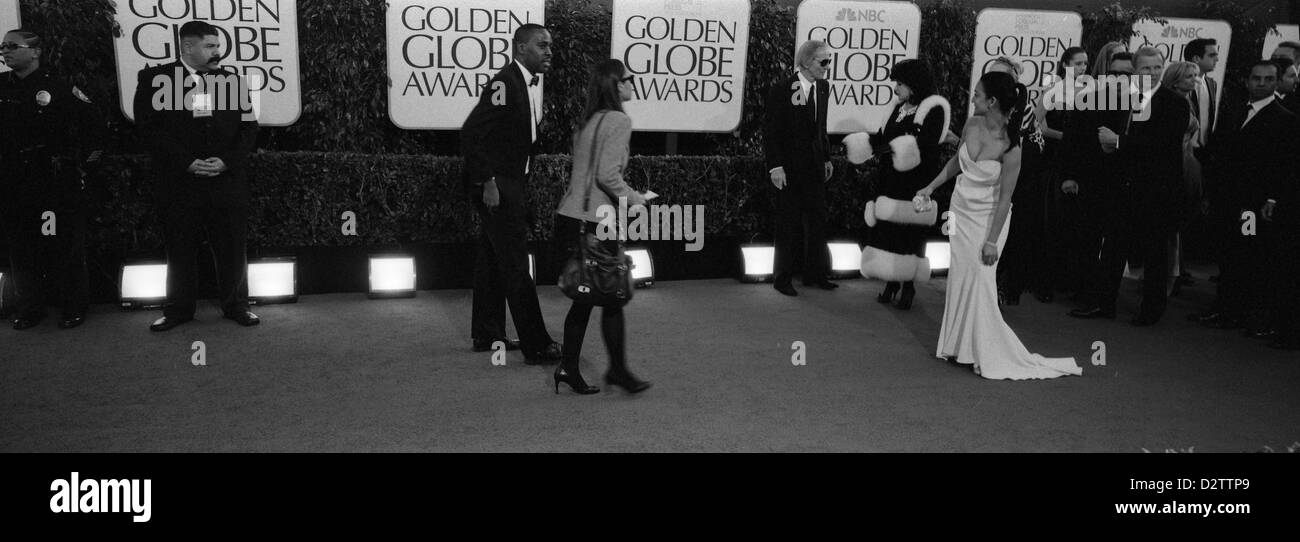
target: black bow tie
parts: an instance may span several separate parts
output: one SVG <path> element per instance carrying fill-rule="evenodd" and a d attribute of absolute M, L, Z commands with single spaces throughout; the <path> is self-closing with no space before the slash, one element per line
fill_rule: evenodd
<path fill-rule="evenodd" d="M 530 87 L 535 86 L 537 86 L 540 80 L 540 76 L 538 75 L 533 75 L 530 81 L 529 85 Z"/>

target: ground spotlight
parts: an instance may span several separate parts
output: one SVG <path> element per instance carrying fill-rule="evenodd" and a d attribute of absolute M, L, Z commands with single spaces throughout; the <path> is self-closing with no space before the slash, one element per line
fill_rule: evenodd
<path fill-rule="evenodd" d="M 369 297 L 373 299 L 380 298 L 392 298 L 415 297 L 416 275 L 414 258 L 408 255 L 390 254 L 388 255 L 372 255 L 369 261 L 370 269 L 369 279 L 370 283 Z"/>
<path fill-rule="evenodd" d="M 630 272 L 634 287 L 648 287 L 654 284 L 654 272 L 652 256 L 647 248 L 629 248 L 625 250 L 625 254 L 631 258 L 632 266 Z"/>
<path fill-rule="evenodd" d="M 249 303 L 254 304 L 293 303 L 298 300 L 296 288 L 296 259 L 291 257 L 260 259 L 249 264 L 248 272 Z"/>
<path fill-rule="evenodd" d="M 929 263 L 931 270 L 932 276 L 936 276 L 941 275 L 946 276 L 950 266 L 950 257 L 951 259 L 950 245 L 948 241 L 933 240 L 927 242 L 925 248 L 925 256 Z"/>
<path fill-rule="evenodd" d="M 130 263 L 123 265 L 120 278 L 120 303 L 123 308 L 134 309 L 159 307 L 166 301 L 168 268 L 165 262 L 159 261 L 143 261 L 135 263 Z"/>
<path fill-rule="evenodd" d="M 741 282 L 764 282 L 772 279 L 774 267 L 774 247 L 769 245 L 750 245 L 741 247 L 743 262 L 743 270 L 740 278 Z"/>
<path fill-rule="evenodd" d="M 860 267 L 862 255 L 862 248 L 858 243 L 850 241 L 837 241 L 827 243 L 830 256 L 831 274 L 834 278 L 850 278 L 860 276 Z"/>

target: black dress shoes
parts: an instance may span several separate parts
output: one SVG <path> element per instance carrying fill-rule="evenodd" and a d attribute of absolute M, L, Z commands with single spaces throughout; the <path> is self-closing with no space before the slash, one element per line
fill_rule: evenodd
<path fill-rule="evenodd" d="M 798 294 L 791 284 L 787 283 L 775 283 L 774 288 L 779 292 L 785 295 L 790 296 L 797 296 Z"/>
<path fill-rule="evenodd" d="M 1105 318 L 1115 320 L 1116 314 L 1114 309 L 1104 309 L 1100 307 L 1087 308 L 1077 309 L 1069 311 L 1068 315 L 1077 318 L 1086 319 Z"/>
<path fill-rule="evenodd" d="M 192 320 L 192 317 L 182 318 L 165 317 L 156 320 L 150 327 L 150 331 L 159 332 L 167 331 Z"/>
<path fill-rule="evenodd" d="M 1242 334 L 1247 337 L 1257 339 L 1274 339 L 1277 335 L 1276 329 L 1266 327 L 1265 328 L 1253 329 L 1248 329 Z"/>
<path fill-rule="evenodd" d="M 473 339 L 473 352 L 484 352 L 491 351 L 494 343 L 498 341 L 503 342 L 507 351 L 516 351 L 521 349 L 520 342 L 516 339 L 503 338 L 494 340 L 487 340 Z"/>
<path fill-rule="evenodd" d="M 1300 350 L 1300 338 L 1290 337 L 1291 338 L 1278 337 L 1266 345 L 1270 348 L 1281 350 L 1293 351 Z"/>
<path fill-rule="evenodd" d="M 77 327 L 83 324 L 85 320 L 85 314 L 69 314 L 62 317 L 57 326 L 62 329 L 69 329 Z"/>
<path fill-rule="evenodd" d="M 225 314 L 224 318 L 232 320 L 245 327 L 255 326 L 260 324 L 260 318 L 254 314 L 248 311 L 234 312 L 236 313 Z"/>
<path fill-rule="evenodd" d="M 1245 323 L 1241 319 L 1226 313 L 1215 313 L 1199 320 L 1203 326 L 1215 329 L 1236 329 L 1245 327 Z"/>
<path fill-rule="evenodd" d="M 17 317 L 12 322 L 12 327 L 16 330 L 26 330 L 37 326 L 44 317 Z"/>
<path fill-rule="evenodd" d="M 824 279 L 812 282 L 804 282 L 804 285 L 810 287 L 815 287 L 824 290 L 833 290 L 839 287 L 839 285 Z"/>
<path fill-rule="evenodd" d="M 1042 303 L 1052 303 L 1054 300 L 1054 294 L 1049 290 L 1044 290 L 1042 291 L 1035 291 L 1033 294 L 1036 300 Z"/>
<path fill-rule="evenodd" d="M 525 365 L 550 365 L 558 363 L 563 357 L 562 346 L 558 343 L 553 342 L 541 350 L 541 351 L 525 355 Z"/>

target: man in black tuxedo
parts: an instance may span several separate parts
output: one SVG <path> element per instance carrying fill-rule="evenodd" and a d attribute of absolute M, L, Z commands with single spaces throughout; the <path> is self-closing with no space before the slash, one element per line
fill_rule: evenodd
<path fill-rule="evenodd" d="M 151 325 L 152 331 L 166 331 L 193 319 L 196 308 L 199 286 L 197 261 L 200 244 L 205 235 L 215 254 L 223 316 L 245 326 L 259 325 L 260 319 L 248 310 L 246 243 L 249 200 L 247 161 L 255 146 L 258 127 L 245 81 L 238 74 L 220 67 L 219 29 L 203 21 L 190 21 L 180 27 L 180 60 L 140 70 L 133 106 L 136 124 L 151 153 L 158 210 L 164 224 L 168 260 L 167 299 L 163 317 Z"/>
<path fill-rule="evenodd" d="M 1138 97 L 1139 109 L 1131 113 L 1127 132 L 1119 132 L 1103 127 L 1098 129 L 1098 138 L 1104 152 L 1117 152 L 1129 173 L 1130 201 L 1133 206 L 1130 214 L 1129 261 L 1139 263 L 1144 269 L 1144 295 L 1139 312 L 1131 322 L 1134 326 L 1151 326 L 1161 318 L 1167 305 L 1167 289 L 1170 271 L 1170 244 L 1176 231 L 1180 214 L 1186 207 L 1183 171 L 1183 139 L 1192 118 L 1188 101 L 1174 90 L 1159 85 L 1164 67 L 1164 59 L 1159 51 L 1150 47 L 1142 47 L 1134 54 L 1135 74 L 1140 86 Z"/>
<path fill-rule="evenodd" d="M 1078 299 L 1081 306 L 1068 314 L 1078 318 L 1114 318 L 1119 288 L 1122 279 L 1129 221 L 1128 174 L 1119 155 L 1105 152 L 1097 135 L 1102 127 L 1121 134 L 1129 121 L 1130 111 L 1114 105 L 1114 98 L 1131 92 L 1127 80 L 1135 72 L 1131 53 L 1121 52 L 1113 55 L 1107 71 L 1111 84 L 1099 83 L 1088 89 L 1089 95 L 1077 100 L 1076 108 L 1067 112 L 1067 119 L 1058 153 L 1063 180 L 1061 188 L 1066 197 L 1074 199 L 1078 209 L 1076 230 L 1080 232 L 1079 244 L 1069 259 L 1082 268 L 1083 288 Z"/>
<path fill-rule="evenodd" d="M 831 61 L 829 49 L 822 41 L 807 41 L 799 47 L 796 57 L 798 73 L 781 81 L 769 89 L 765 105 L 764 148 L 771 181 L 777 191 L 776 202 L 774 274 L 775 289 L 786 295 L 798 295 L 792 284 L 792 257 L 801 247 L 804 251 L 803 280 L 805 285 L 831 291 L 839 286 L 828 280 L 829 256 L 825 231 L 826 214 L 825 185 L 832 173 L 827 132 L 827 113 L 829 98 L 829 85 L 826 79 Z M 801 220 L 804 233 L 803 244 L 799 243 L 797 235 Z"/>
<path fill-rule="evenodd" d="M 513 62 L 500 71 L 481 91 L 480 100 L 463 125 L 461 134 L 464 188 L 480 219 L 473 291 L 472 338 L 474 351 L 489 351 L 494 342 L 503 341 L 509 350 L 523 349 L 527 364 L 556 363 L 562 358 L 561 346 L 549 336 L 541 313 L 534 282 L 530 275 L 526 245 L 528 224 L 527 183 L 536 165 L 532 162 L 542 111 L 540 79 L 551 67 L 551 36 L 547 28 L 534 24 L 525 24 L 514 33 Z M 507 302 L 520 338 L 517 342 L 505 337 L 505 314 Z"/>
<path fill-rule="evenodd" d="M 1214 131 L 1218 101 L 1218 84 L 1210 74 L 1215 70 L 1220 59 L 1216 40 L 1209 38 L 1198 38 L 1190 41 L 1184 49 L 1184 60 L 1197 64 L 1201 74 L 1196 87 L 1190 95 L 1192 113 L 1198 120 L 1200 130 L 1194 142 L 1194 152 L 1198 160 L 1204 162 L 1208 156 L 1204 150 L 1209 141 L 1209 135 Z"/>
<path fill-rule="evenodd" d="M 1294 220 L 1295 176 L 1289 162 L 1296 153 L 1296 116 L 1276 101 L 1278 67 L 1273 61 L 1261 60 L 1252 66 L 1247 84 L 1250 103 L 1235 104 L 1222 117 L 1223 121 L 1212 140 L 1212 167 L 1221 186 L 1218 195 L 1226 201 L 1218 207 L 1228 214 L 1220 221 L 1231 230 L 1224 232 L 1228 252 L 1223 263 L 1217 296 L 1211 311 L 1199 317 L 1200 322 L 1209 327 L 1225 329 L 1250 326 L 1249 333 L 1262 338 L 1269 336 L 1264 319 L 1270 306 L 1267 290 L 1270 254 L 1267 249 L 1271 239 L 1278 234 L 1276 223 L 1291 225 Z"/>

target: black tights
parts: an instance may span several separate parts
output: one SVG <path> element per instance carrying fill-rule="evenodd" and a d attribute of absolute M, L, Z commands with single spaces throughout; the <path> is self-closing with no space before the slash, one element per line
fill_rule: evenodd
<path fill-rule="evenodd" d="M 609 371 L 616 374 L 627 373 L 624 312 L 622 307 L 603 307 L 601 317 L 601 331 L 609 356 Z M 576 373 L 579 365 L 579 358 L 593 306 L 574 302 L 567 314 L 564 326 L 563 355 L 562 367 L 571 373 Z M 582 224 L 580 220 L 557 214 L 554 236 L 558 250 L 568 259 L 577 248 L 576 241 Z M 617 249 L 617 241 L 601 241 L 604 248 L 611 250 Z M 588 228 L 595 228 L 595 223 L 589 223 Z"/>
<path fill-rule="evenodd" d="M 609 371 L 615 373 L 626 372 L 625 327 L 622 307 L 603 307 L 601 317 L 601 331 L 609 356 Z M 563 364 L 565 369 L 574 371 L 578 370 L 579 356 L 593 306 L 574 302 L 567 314 L 564 327 Z"/>

